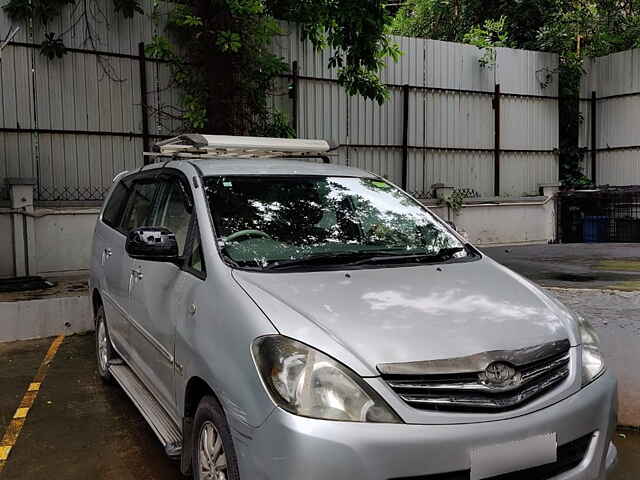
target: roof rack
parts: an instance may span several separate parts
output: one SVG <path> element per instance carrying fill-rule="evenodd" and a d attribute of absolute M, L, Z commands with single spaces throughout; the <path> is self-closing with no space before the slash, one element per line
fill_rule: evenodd
<path fill-rule="evenodd" d="M 320 157 L 328 163 L 327 153 L 330 149 L 329 144 L 323 140 L 294 139 L 278 138 L 213 135 L 189 134 L 184 134 L 156 143 L 153 147 L 153 153 L 147 155 L 158 156 L 173 156 L 206 158 L 238 156 L 270 158 L 277 157 Z"/>

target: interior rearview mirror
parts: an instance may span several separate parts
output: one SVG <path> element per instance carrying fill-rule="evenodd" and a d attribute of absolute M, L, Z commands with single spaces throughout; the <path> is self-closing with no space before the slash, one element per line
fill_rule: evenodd
<path fill-rule="evenodd" d="M 179 258 L 178 245 L 174 233 L 164 227 L 144 226 L 130 230 L 127 236 L 125 247 L 126 252 L 133 258 L 143 260 L 170 262 L 176 262 Z"/>

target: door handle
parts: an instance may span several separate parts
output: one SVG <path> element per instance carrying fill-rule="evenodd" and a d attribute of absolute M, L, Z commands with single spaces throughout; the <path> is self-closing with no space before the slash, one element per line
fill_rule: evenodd
<path fill-rule="evenodd" d="M 143 274 L 142 269 L 136 268 L 131 269 L 131 270 L 133 278 L 137 280 L 141 280 L 143 278 Z"/>
<path fill-rule="evenodd" d="M 104 248 L 102 255 L 101 262 L 102 266 L 104 266 L 106 262 L 106 261 L 112 254 L 112 250 L 109 248 Z"/>

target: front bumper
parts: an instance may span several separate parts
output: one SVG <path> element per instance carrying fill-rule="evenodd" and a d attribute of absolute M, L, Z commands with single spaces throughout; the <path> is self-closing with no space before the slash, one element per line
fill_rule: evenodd
<path fill-rule="evenodd" d="M 615 462 L 616 452 L 610 441 L 615 429 L 617 410 L 616 381 L 610 373 L 606 374 L 573 396 L 539 411 L 511 419 L 491 422 L 444 425 L 375 424 L 327 421 L 303 418 L 276 408 L 263 425 L 247 435 L 233 435 L 240 464 L 241 477 L 245 479 L 282 480 L 378 480 L 401 479 L 430 480 L 429 475 L 470 470 L 470 451 L 476 447 L 519 440 L 532 436 L 555 432 L 560 446 L 593 433 L 583 460 L 579 465 L 553 478 L 557 480 L 604 480 Z"/>

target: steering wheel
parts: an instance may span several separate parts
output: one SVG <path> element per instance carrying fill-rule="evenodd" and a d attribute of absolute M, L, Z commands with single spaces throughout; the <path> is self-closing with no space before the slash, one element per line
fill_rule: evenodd
<path fill-rule="evenodd" d="M 245 230 L 241 230 L 233 233 L 228 236 L 223 240 L 227 241 L 234 241 L 242 237 L 254 237 L 271 239 L 270 235 L 258 230 L 249 229 Z"/>

